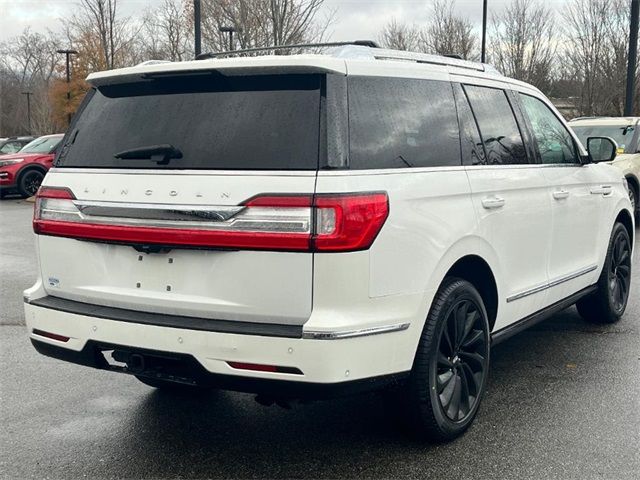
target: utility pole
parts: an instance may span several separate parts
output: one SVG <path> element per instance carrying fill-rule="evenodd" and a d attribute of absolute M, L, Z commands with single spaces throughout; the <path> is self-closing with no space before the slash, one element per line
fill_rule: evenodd
<path fill-rule="evenodd" d="M 232 26 L 222 26 L 218 28 L 221 33 L 229 33 L 229 46 L 228 50 L 233 52 L 234 48 L 233 39 L 233 34 L 238 30 Z"/>
<path fill-rule="evenodd" d="M 194 28 L 195 42 L 194 40 L 195 48 L 195 55 L 196 57 L 201 54 L 201 0 L 194 0 Z"/>
<path fill-rule="evenodd" d="M 637 58 L 638 31 L 640 11 L 640 0 L 631 0 L 631 10 L 630 27 L 629 44 L 628 65 L 626 85 L 626 95 L 624 112 L 625 116 L 631 116 L 633 112 L 635 88 L 635 83 Z"/>
<path fill-rule="evenodd" d="M 27 101 L 27 106 L 28 126 L 28 134 L 30 135 L 32 134 L 31 121 L 30 96 L 34 93 L 32 92 L 27 91 L 23 92 L 20 92 L 24 95 L 26 95 Z"/>
<path fill-rule="evenodd" d="M 483 0 L 483 6 L 482 29 L 482 34 L 481 57 L 481 62 L 486 64 L 486 41 L 487 19 L 487 14 L 488 0 Z"/>
<path fill-rule="evenodd" d="M 66 97 L 67 95 L 67 107 L 69 107 L 71 98 L 70 89 L 70 55 L 77 55 L 78 51 L 70 49 L 58 49 L 57 53 L 66 55 L 66 74 L 67 92 Z M 71 122 L 72 114 L 69 112 L 67 116 L 68 120 L 68 126 Z"/>

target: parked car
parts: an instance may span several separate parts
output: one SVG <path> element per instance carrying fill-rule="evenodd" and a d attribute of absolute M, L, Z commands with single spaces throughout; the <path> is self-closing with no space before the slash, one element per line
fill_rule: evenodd
<path fill-rule="evenodd" d="M 24 146 L 36 138 L 32 136 L 26 136 L 18 137 L 14 137 L 4 138 L 0 139 L 0 156 L 19 152 Z"/>
<path fill-rule="evenodd" d="M 360 44 L 344 46 L 324 54 L 225 58 L 141 66 L 89 75 L 92 88 L 66 135 L 54 167 L 49 171 L 37 196 L 33 224 L 37 239 L 40 278 L 24 295 L 29 337 L 39 353 L 74 363 L 131 374 L 147 385 L 163 389 L 222 388 L 256 393 L 261 404 L 386 388 L 410 427 L 430 440 L 445 441 L 461 435 L 473 421 L 486 389 L 492 345 L 574 303 L 586 321 L 612 324 L 624 314 L 629 293 L 634 226 L 628 193 L 620 172 L 606 163 L 615 157 L 615 144 L 604 137 L 598 151 L 589 155 L 547 98 L 533 86 L 502 76 L 489 66 L 445 57 L 381 49 Z"/>
<path fill-rule="evenodd" d="M 569 124 L 583 143 L 591 136 L 604 136 L 612 138 L 618 145 L 618 155 L 611 163 L 622 171 L 629 184 L 629 194 L 637 219 L 640 221 L 640 117 L 585 117 L 571 120 Z"/>
<path fill-rule="evenodd" d="M 25 198 L 35 195 L 46 173 L 51 166 L 59 145 L 63 137 L 63 133 L 39 137 L 27 144 L 17 153 L 0 157 L 0 198 L 7 193 L 16 191 Z"/>

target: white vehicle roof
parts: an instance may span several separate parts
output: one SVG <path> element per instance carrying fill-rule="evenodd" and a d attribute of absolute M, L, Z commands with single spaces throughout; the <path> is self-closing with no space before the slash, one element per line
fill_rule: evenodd
<path fill-rule="evenodd" d="M 632 125 L 637 123 L 640 119 L 640 117 L 582 117 L 574 119 L 570 121 L 570 126 L 583 126 L 604 125 Z"/>
<path fill-rule="evenodd" d="M 95 86 L 133 81 L 156 76 L 213 70 L 224 71 L 226 75 L 246 75 L 254 73 L 308 73 L 317 72 L 336 73 L 345 75 L 356 72 L 360 75 L 380 75 L 393 76 L 396 69 L 399 76 L 409 76 L 413 73 L 420 77 L 429 72 L 475 78 L 512 84 L 531 90 L 538 90 L 528 84 L 502 76 L 495 68 L 490 65 L 444 56 L 368 47 L 359 45 L 345 45 L 331 48 L 326 53 L 318 54 L 267 55 L 202 59 L 182 62 L 174 62 L 151 60 L 132 67 L 93 73 L 86 80 Z"/>

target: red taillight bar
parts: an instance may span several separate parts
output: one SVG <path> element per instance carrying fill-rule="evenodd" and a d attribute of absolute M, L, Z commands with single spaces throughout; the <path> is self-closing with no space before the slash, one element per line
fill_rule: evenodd
<path fill-rule="evenodd" d="M 33 229 L 38 234 L 116 243 L 204 248 L 217 248 L 284 251 L 331 252 L 345 252 L 369 249 L 385 222 L 389 212 L 388 197 L 385 192 L 343 194 L 293 195 L 265 194 L 254 197 L 243 203 L 246 208 L 243 213 L 262 208 L 273 208 L 276 213 L 281 209 L 282 221 L 286 226 L 290 216 L 311 215 L 305 225 L 313 224 L 307 231 L 279 229 L 279 218 L 272 224 L 267 222 L 261 230 L 235 230 L 220 228 L 175 228 L 153 225 L 145 225 L 145 218 L 140 218 L 140 224 L 119 223 L 116 216 L 112 223 L 91 221 L 91 216 L 81 216 L 74 205 L 75 196 L 67 188 L 42 187 L 38 193 L 34 213 Z M 69 200 L 68 204 L 58 203 L 43 219 L 42 211 L 48 211 L 42 205 L 42 199 Z M 309 213 L 296 213 L 297 208 L 307 208 Z M 56 207 L 62 210 L 63 217 L 56 215 Z"/>
<path fill-rule="evenodd" d="M 34 220 L 34 230 L 36 234 L 69 237 L 80 239 L 129 244 L 148 244 L 172 246 L 227 248 L 232 249 L 267 250 L 304 251 L 309 250 L 309 234 L 303 234 L 233 232 L 187 229 L 174 229 L 138 226 L 110 225 L 68 222 Z"/>
<path fill-rule="evenodd" d="M 62 199 L 75 200 L 76 198 L 72 191 L 68 188 L 64 187 L 51 187 L 41 186 L 38 191 L 36 195 L 37 199 L 39 197 Z"/>

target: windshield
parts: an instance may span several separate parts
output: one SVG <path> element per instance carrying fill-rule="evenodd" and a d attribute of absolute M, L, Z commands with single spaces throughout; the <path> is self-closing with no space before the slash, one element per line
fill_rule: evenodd
<path fill-rule="evenodd" d="M 104 86 L 94 90 L 81 113 L 57 162 L 58 167 L 96 167 L 100 168 L 250 170 L 280 169 L 293 170 L 314 170 L 318 167 L 320 122 L 320 75 L 271 75 L 226 77 L 214 72 L 204 72 L 198 75 L 166 75 L 135 83 Z"/>
<path fill-rule="evenodd" d="M 577 126 L 572 126 L 572 128 L 580 140 L 582 144 L 586 147 L 588 137 L 609 137 L 615 140 L 619 148 L 624 149 L 625 153 L 635 153 L 632 143 L 634 137 L 635 129 L 633 125 L 599 125 Z"/>
<path fill-rule="evenodd" d="M 45 154 L 52 153 L 58 145 L 62 139 L 62 135 L 58 135 L 60 136 L 42 137 L 38 138 L 29 143 L 20 150 L 20 153 L 30 153 Z"/>

